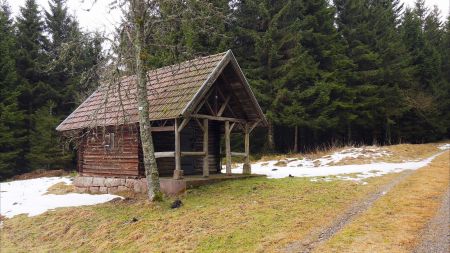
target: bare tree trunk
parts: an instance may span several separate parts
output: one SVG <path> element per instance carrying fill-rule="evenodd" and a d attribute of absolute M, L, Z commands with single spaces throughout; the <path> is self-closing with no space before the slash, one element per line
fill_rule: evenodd
<path fill-rule="evenodd" d="M 144 165 L 148 188 L 148 196 L 151 201 L 161 200 L 161 196 L 159 178 L 154 150 L 153 140 L 151 134 L 149 112 L 149 106 L 147 90 L 147 69 L 145 65 L 145 59 L 146 55 L 142 52 L 145 45 L 145 28 L 146 8 L 144 0 L 132 0 L 130 5 L 134 18 L 133 20 L 136 28 L 134 41 L 136 64 L 137 90 L 137 98 L 139 119 L 140 135 L 142 145 Z"/>
<path fill-rule="evenodd" d="M 269 152 L 273 152 L 274 150 L 274 143 L 273 128 L 273 124 L 271 120 L 269 120 L 268 125 L 267 143 L 267 147 Z"/>
<path fill-rule="evenodd" d="M 295 128 L 294 139 L 294 152 L 298 152 L 298 127 L 296 124 Z"/>

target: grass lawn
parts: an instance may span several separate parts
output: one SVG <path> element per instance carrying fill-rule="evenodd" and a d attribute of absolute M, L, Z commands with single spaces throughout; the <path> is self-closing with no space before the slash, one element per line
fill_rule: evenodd
<path fill-rule="evenodd" d="M 343 230 L 332 238 L 325 244 L 318 248 L 315 252 L 411 252 L 420 241 L 420 232 L 435 214 L 441 204 L 442 196 L 449 188 L 450 151 L 448 151 L 438 157 L 428 166 L 420 169 L 405 180 L 376 202 L 372 208 L 350 224 Z"/>
<path fill-rule="evenodd" d="M 366 186 L 347 181 L 321 182 L 311 182 L 307 179 L 296 178 L 274 179 L 255 178 L 225 182 L 192 190 L 182 200 L 184 204 L 180 209 L 170 209 L 170 200 L 156 204 L 150 204 L 143 200 L 133 200 L 76 208 L 62 208 L 34 217 L 28 217 L 21 215 L 5 221 L 1 230 L 1 252 L 35 251 L 105 251 L 116 250 L 160 252 L 190 251 L 203 252 L 215 251 L 224 252 L 234 252 L 265 251 L 280 248 L 288 242 L 302 238 L 310 229 L 329 222 L 353 201 L 374 190 L 375 186 L 397 176 L 393 174 L 385 177 L 375 178 Z M 134 217 L 139 220 L 135 222 L 131 222 Z"/>
<path fill-rule="evenodd" d="M 350 181 L 312 182 L 307 178 L 291 178 L 277 179 L 255 178 L 224 182 L 191 190 L 181 198 L 184 204 L 180 209 L 170 209 L 172 198 L 156 204 L 149 203 L 142 197 L 91 206 L 72 208 L 60 208 L 35 217 L 19 216 L 5 220 L 0 231 L 0 252 L 41 252 L 45 251 L 64 252 L 68 251 L 87 252 L 121 251 L 134 252 L 270 252 L 282 249 L 290 242 L 300 240 L 319 227 L 329 224 L 355 201 L 363 198 L 376 190 L 377 186 L 387 183 L 400 174 L 390 174 L 385 176 L 369 179 L 366 185 L 355 183 Z M 438 150 L 434 146 L 434 154 Z"/>

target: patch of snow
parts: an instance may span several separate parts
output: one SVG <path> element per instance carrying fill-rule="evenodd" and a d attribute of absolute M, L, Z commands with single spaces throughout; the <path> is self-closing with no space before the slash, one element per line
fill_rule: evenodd
<path fill-rule="evenodd" d="M 391 155 L 391 153 L 378 147 L 374 146 L 366 146 L 357 148 L 355 147 L 343 150 L 321 158 L 317 159 L 320 165 L 323 166 L 337 163 L 345 159 L 352 158 L 354 159 L 359 158 L 378 158 Z"/>
<path fill-rule="evenodd" d="M 444 144 L 438 147 L 438 148 L 442 150 L 449 150 L 450 148 L 450 144 Z"/>
<path fill-rule="evenodd" d="M 303 158 L 288 163 L 287 166 L 278 166 L 274 165 L 279 161 L 272 160 L 272 161 L 259 162 L 252 164 L 252 173 L 265 175 L 269 178 L 282 178 L 289 177 L 289 175 L 297 177 L 312 177 L 311 181 L 329 181 L 334 179 L 354 181 L 362 183 L 365 178 L 376 177 L 391 173 L 397 173 L 406 170 L 415 170 L 423 167 L 430 163 L 439 153 L 425 159 L 417 161 L 409 161 L 398 163 L 390 163 L 382 162 L 366 164 L 344 165 L 339 165 L 335 166 L 329 165 L 330 161 L 336 161 L 344 156 L 337 155 L 318 159 L 321 165 L 315 166 L 314 161 Z M 232 169 L 232 173 L 242 173 L 242 163 L 236 168 Z M 350 176 L 345 174 L 353 174 Z"/>
<path fill-rule="evenodd" d="M 28 216 L 35 216 L 59 207 L 69 207 L 89 205 L 93 205 L 109 201 L 120 196 L 108 194 L 102 194 L 94 195 L 88 194 L 70 193 L 62 195 L 46 194 L 49 187 L 55 184 L 60 183 L 72 184 L 72 179 L 65 177 L 45 177 L 33 179 L 13 181 L 9 182 L 0 183 L 0 214 L 9 218 L 13 217 L 20 214 L 28 214 Z"/>

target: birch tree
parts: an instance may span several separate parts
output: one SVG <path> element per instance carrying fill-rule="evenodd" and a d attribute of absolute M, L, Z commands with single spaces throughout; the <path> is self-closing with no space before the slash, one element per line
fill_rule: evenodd
<path fill-rule="evenodd" d="M 159 177 L 155 155 L 153 141 L 150 127 L 149 106 L 147 90 L 147 68 L 145 63 L 147 59 L 147 55 L 144 51 L 145 43 L 147 8 L 145 0 L 130 0 L 130 13 L 135 26 L 134 36 L 132 38 L 135 49 L 136 73 L 137 99 L 139 119 L 139 125 L 143 154 L 144 165 L 148 188 L 148 196 L 151 201 L 162 199 L 160 190 Z"/>
<path fill-rule="evenodd" d="M 196 52 L 192 51 L 192 45 L 191 40 L 166 40 L 174 31 L 174 27 L 178 27 L 181 22 L 187 22 L 197 29 L 197 33 L 201 31 L 206 32 L 213 36 L 212 28 L 209 21 L 214 18 L 216 20 L 222 16 L 215 6 L 207 1 L 157 0 L 118 0 L 111 2 L 111 8 L 119 8 L 124 15 L 116 36 L 110 40 L 111 47 L 105 59 L 102 76 L 103 82 L 107 86 L 108 92 L 121 94 L 121 90 L 126 94 L 130 92 L 125 90 L 132 87 L 121 87 L 121 77 L 128 75 L 135 76 L 136 97 L 139 120 L 139 133 L 142 146 L 144 166 L 148 189 L 148 197 L 150 201 L 160 200 L 162 196 L 160 191 L 159 177 L 152 136 L 148 97 L 153 90 L 147 86 L 153 71 L 159 64 L 153 64 L 160 51 L 170 52 L 178 61 L 195 57 Z M 126 122 L 127 115 L 122 107 L 123 115 L 123 121 Z M 108 101 L 108 94 L 104 102 L 105 106 Z"/>

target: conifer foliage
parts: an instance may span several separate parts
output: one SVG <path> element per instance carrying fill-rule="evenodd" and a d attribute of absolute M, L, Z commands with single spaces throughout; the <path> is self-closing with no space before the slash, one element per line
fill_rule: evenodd
<path fill-rule="evenodd" d="M 68 115 L 78 104 L 77 98 L 81 90 L 81 82 L 84 72 L 92 69 L 101 52 L 100 43 L 95 37 L 84 33 L 79 28 L 75 18 L 69 15 L 66 5 L 65 0 L 50 0 L 49 5 L 49 10 L 44 12 L 35 0 L 27 0 L 21 8 L 15 22 L 11 16 L 9 5 L 6 1 L 2 1 L 0 12 L 0 140 L 0 180 L 13 175 L 37 169 L 67 168 L 72 166 L 72 153 L 63 152 L 62 143 L 55 129 L 62 119 Z M 66 55 L 68 51 L 66 47 L 72 43 L 83 45 L 82 49 L 73 53 L 78 55 L 76 61 Z M 65 62 L 62 59 L 71 59 Z"/>

